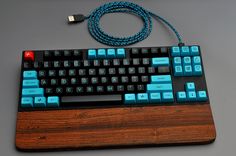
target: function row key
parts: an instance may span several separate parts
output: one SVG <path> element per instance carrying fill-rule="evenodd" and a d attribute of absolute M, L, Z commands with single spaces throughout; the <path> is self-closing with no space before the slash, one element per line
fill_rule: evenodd
<path fill-rule="evenodd" d="M 124 48 L 119 48 L 117 49 L 96 49 L 98 50 L 94 49 L 90 49 L 89 48 L 88 53 L 87 55 L 88 59 L 98 59 L 113 58 L 125 58 L 126 56 L 126 52 Z"/>
<path fill-rule="evenodd" d="M 160 47 L 162 48 L 132 48 L 130 49 L 130 53 L 131 57 L 135 58 L 136 57 L 151 57 L 164 56 L 168 56 L 168 48 L 164 47 Z"/>
<path fill-rule="evenodd" d="M 63 58 L 64 57 L 82 57 L 83 53 L 81 50 L 51 50 L 49 51 L 44 51 L 44 58 L 54 57 L 58 58 L 59 57 Z"/>

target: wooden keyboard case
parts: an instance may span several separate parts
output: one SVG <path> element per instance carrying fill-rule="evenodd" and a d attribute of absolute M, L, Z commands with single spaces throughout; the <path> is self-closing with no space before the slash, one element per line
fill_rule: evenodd
<path fill-rule="evenodd" d="M 115 148 L 117 147 L 140 146 L 150 145 L 153 146 L 157 145 L 188 144 L 204 144 L 213 142 L 216 137 L 216 133 L 213 119 L 209 102 L 208 104 L 196 103 L 192 104 L 169 106 L 156 106 L 134 107 L 123 107 L 109 108 L 87 109 L 59 110 L 36 111 L 18 112 L 17 118 L 16 135 L 16 140 L 15 140 L 17 149 L 27 151 L 50 150 L 85 149 L 104 148 L 110 147 Z"/>

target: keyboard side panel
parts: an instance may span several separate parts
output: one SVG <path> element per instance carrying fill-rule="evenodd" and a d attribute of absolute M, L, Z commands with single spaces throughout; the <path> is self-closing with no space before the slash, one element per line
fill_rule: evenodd
<path fill-rule="evenodd" d="M 159 145 L 182 144 L 201 144 L 210 143 L 215 141 L 216 133 L 209 103 L 203 105 L 202 104 L 173 106 L 151 106 L 141 107 L 119 108 L 84 109 L 70 110 L 37 111 L 25 112 L 18 112 L 16 132 L 16 145 L 17 149 L 26 151 L 49 150 L 82 149 L 132 146 Z"/>

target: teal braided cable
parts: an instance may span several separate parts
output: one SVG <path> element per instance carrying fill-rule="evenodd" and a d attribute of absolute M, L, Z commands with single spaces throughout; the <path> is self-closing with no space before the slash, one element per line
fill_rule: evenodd
<path fill-rule="evenodd" d="M 160 16 L 157 15 L 151 12 L 136 4 L 129 2 L 119 1 L 121 2 L 113 2 L 107 3 L 99 7 L 92 12 L 86 19 L 88 19 L 88 28 L 89 32 L 94 39 L 101 43 L 112 46 L 124 46 L 133 44 L 141 41 L 147 38 L 150 34 L 152 30 L 152 21 L 151 17 L 155 17 L 169 27 L 175 34 L 177 38 L 179 43 L 182 43 L 182 39 L 180 35 L 174 27 L 166 20 Z M 120 12 L 125 13 L 129 13 L 134 14 L 141 18 L 143 22 L 143 28 L 137 33 L 131 36 L 127 37 L 117 37 L 109 35 L 100 28 L 99 22 L 102 16 L 109 13 L 118 13 Z"/>

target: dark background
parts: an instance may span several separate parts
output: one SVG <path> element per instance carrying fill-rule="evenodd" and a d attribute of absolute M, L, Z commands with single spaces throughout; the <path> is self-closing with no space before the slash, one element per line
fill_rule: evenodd
<path fill-rule="evenodd" d="M 217 138 L 214 144 L 204 145 L 172 147 L 163 147 L 120 149 L 60 152 L 40 153 L 23 153 L 16 151 L 14 146 L 19 80 L 21 60 L 21 51 L 25 49 L 60 49 L 102 47 L 108 47 L 95 41 L 89 34 L 87 30 L 87 21 L 78 25 L 67 25 L 67 16 L 76 13 L 80 13 L 89 14 L 92 10 L 106 2 L 105 0 L 7 0 L 1 0 L 0 7 L 0 89 L 0 155 L 4 156 L 23 155 L 56 155 L 54 156 L 68 155 L 104 156 L 108 155 L 119 156 L 117 155 L 142 156 L 161 155 L 166 156 L 173 155 L 178 156 L 223 155 L 228 156 L 235 155 L 236 129 L 235 119 L 236 115 L 236 105 L 235 101 L 236 79 L 236 42 L 236 0 L 230 0 L 139 0 L 133 1 L 138 4 L 161 15 L 166 18 L 179 30 L 187 44 L 198 44 L 201 46 L 206 76 L 213 114 L 217 130 Z M 138 31 L 142 26 L 142 22 L 138 18 L 131 15 L 119 14 L 105 15 L 100 22 L 105 31 L 114 35 L 129 35 Z M 153 46 L 170 45 L 177 44 L 174 36 L 165 28 L 154 20 L 153 31 L 149 38 L 132 46 Z"/>

